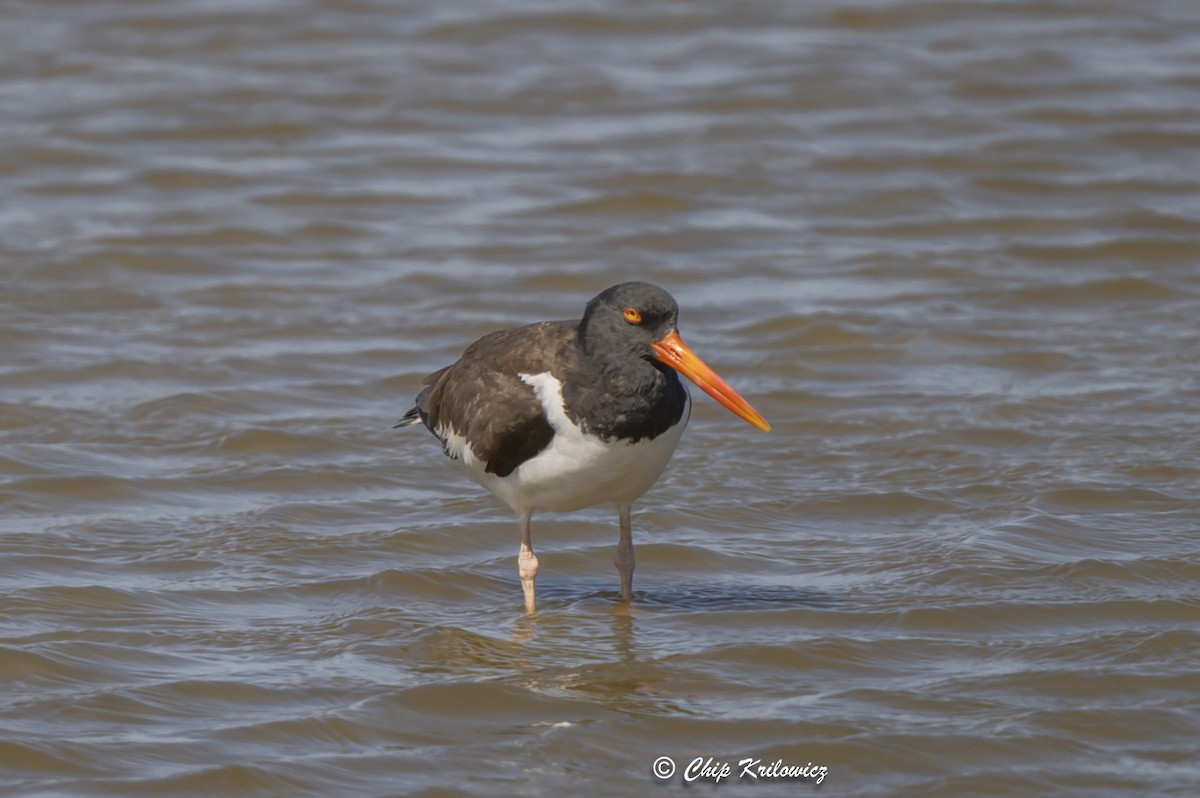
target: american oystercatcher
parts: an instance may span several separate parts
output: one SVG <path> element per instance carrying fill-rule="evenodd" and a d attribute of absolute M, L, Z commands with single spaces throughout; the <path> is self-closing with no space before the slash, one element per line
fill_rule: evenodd
<path fill-rule="evenodd" d="M 611 501 L 619 512 L 620 537 L 614 562 L 620 575 L 622 600 L 631 600 L 634 563 L 630 508 L 659 478 L 677 446 L 690 414 L 690 396 L 676 373 L 682 373 L 721 404 L 762 431 L 771 429 L 767 421 L 682 342 L 677 331 L 678 305 L 664 289 L 645 282 L 627 282 L 606 289 L 590 301 L 579 321 L 550 321 L 490 333 L 467 347 L 458 361 L 426 377 L 413 407 L 396 426 L 423 424 L 441 441 L 444 452 L 517 514 L 522 532 L 518 562 L 527 613 L 535 610 L 534 582 L 539 566 L 531 545 L 530 524 L 534 510 L 571 511 Z"/>

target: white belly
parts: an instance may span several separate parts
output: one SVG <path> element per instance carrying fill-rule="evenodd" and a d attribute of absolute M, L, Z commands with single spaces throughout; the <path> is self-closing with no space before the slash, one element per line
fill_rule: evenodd
<path fill-rule="evenodd" d="M 490 490 L 518 514 L 533 510 L 572 511 L 604 502 L 631 504 L 657 482 L 674 452 L 690 415 L 690 396 L 679 422 L 651 440 L 641 440 L 636 443 L 614 440 L 606 442 L 597 437 L 586 434 L 565 415 L 560 382 L 548 373 L 521 376 L 522 380 L 532 386 L 555 433 L 549 445 L 541 452 L 502 478 L 485 471 L 486 464 L 475 457 L 465 442 L 454 441 L 451 446 L 458 451 L 460 462 L 475 480 Z"/>

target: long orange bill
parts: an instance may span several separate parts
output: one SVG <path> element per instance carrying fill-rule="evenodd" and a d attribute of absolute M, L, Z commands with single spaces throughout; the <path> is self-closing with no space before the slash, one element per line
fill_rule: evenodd
<path fill-rule="evenodd" d="M 770 425 L 752 406 L 735 391 L 695 354 L 681 339 L 675 330 L 652 345 L 658 360 L 680 372 L 727 409 L 761 430 L 770 431 Z"/>

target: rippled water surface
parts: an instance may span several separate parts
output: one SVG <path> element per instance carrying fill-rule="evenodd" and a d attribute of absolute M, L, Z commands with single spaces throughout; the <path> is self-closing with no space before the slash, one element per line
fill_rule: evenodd
<path fill-rule="evenodd" d="M 1200 781 L 1200 506 L 1200 329 L 1200 7 L 1189 1 L 686 3 L 461 3 L 10 0 L 0 11 L 0 793 L 24 796 L 469 796 L 677 792 L 695 758 L 826 767 L 822 783 L 726 777 L 712 795 L 1195 795 Z M 426 375 L 484 332 L 533 320 L 574 317 L 600 288 L 631 277 L 662 283 L 681 301 L 683 336 L 775 425 L 763 435 L 701 396 L 670 471 L 635 509 L 636 601 L 618 602 L 613 510 L 535 517 L 540 612 L 524 617 L 516 571 L 517 527 L 506 509 L 459 473 L 422 430 L 392 430 Z M 678 764 L 661 785 L 650 770 L 660 755 Z"/>

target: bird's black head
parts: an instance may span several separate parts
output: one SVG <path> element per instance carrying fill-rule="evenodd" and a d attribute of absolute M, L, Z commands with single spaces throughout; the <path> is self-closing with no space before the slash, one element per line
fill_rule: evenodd
<path fill-rule="evenodd" d="M 579 343 L 584 354 L 608 381 L 607 389 L 612 390 L 623 384 L 645 397 L 656 391 L 681 391 L 675 371 L 686 377 L 728 409 L 762 430 L 770 430 L 770 424 L 682 342 L 677 330 L 678 310 L 676 302 L 665 290 L 649 283 L 627 282 L 606 289 L 589 302 L 579 326 Z"/>
<path fill-rule="evenodd" d="M 588 303 L 579 328 L 580 339 L 584 352 L 594 357 L 625 360 L 636 358 L 651 361 L 657 360 L 652 344 L 662 340 L 676 329 L 678 321 L 678 306 L 672 296 L 663 289 L 653 284 L 641 282 L 625 282 L 606 289 Z"/>

